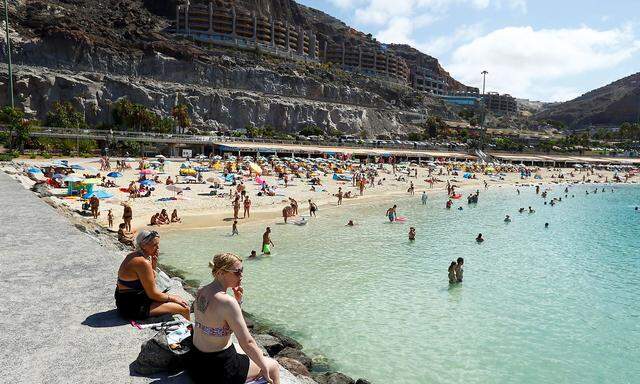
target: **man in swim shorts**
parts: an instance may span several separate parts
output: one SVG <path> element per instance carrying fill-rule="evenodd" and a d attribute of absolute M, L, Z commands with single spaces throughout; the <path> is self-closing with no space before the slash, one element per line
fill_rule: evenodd
<path fill-rule="evenodd" d="M 423 191 L 421 199 L 422 203 L 422 205 L 426 205 L 427 200 L 427 196 L 426 191 Z"/>
<path fill-rule="evenodd" d="M 388 217 L 390 222 L 394 222 L 397 215 L 396 209 L 397 211 L 397 205 L 394 205 L 394 206 L 390 208 L 387 210 L 385 215 Z"/>
<path fill-rule="evenodd" d="M 265 233 L 263 234 L 262 247 L 261 247 L 263 254 L 268 255 L 270 254 L 270 247 L 274 246 L 274 245 L 270 237 L 271 230 L 270 227 L 267 227 Z"/>
<path fill-rule="evenodd" d="M 311 199 L 308 200 L 309 206 L 310 217 L 316 217 L 317 205 L 311 201 Z"/>

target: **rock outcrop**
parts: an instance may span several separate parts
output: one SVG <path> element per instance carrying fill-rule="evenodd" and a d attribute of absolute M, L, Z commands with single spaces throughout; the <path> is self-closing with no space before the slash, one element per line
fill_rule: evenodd
<path fill-rule="evenodd" d="M 17 104 L 42 120 L 54 101 L 70 101 L 85 114 L 90 124 L 111 122 L 111 106 L 119 97 L 127 97 L 166 116 L 176 103 L 187 103 L 194 124 L 210 129 L 222 128 L 229 129 L 269 125 L 283 132 L 296 132 L 304 126 L 313 125 L 330 132 L 336 130 L 351 134 L 373 136 L 380 134 L 391 136 L 415 130 L 415 126 L 401 117 L 407 112 L 424 114 L 426 110 L 438 114 L 439 104 L 427 97 L 420 97 L 407 86 L 389 83 L 364 75 L 345 72 L 330 65 L 289 61 L 259 53 L 199 44 L 173 35 L 171 29 L 176 0 L 157 1 L 139 0 L 38 0 L 24 1 L 12 0 L 9 7 L 13 62 L 15 66 Z M 287 0 L 237 0 L 239 5 L 295 22 L 315 30 L 327 39 L 336 40 L 349 29 L 344 23 L 323 13 Z M 6 86 L 7 70 L 4 66 L 0 68 L 0 86 Z M 0 39 L 2 62 L 7 49 L 3 33 Z M 1 93 L 0 103 L 7 103 L 7 94 Z"/>
<path fill-rule="evenodd" d="M 585 128 L 593 125 L 598 126 L 618 126 L 625 122 L 637 122 L 640 105 L 640 72 L 639 72 L 587 93 L 573 100 L 562 103 L 549 105 L 540 112 L 534 115 L 535 119 L 542 120 L 547 119 L 561 121 L 572 128 Z"/>

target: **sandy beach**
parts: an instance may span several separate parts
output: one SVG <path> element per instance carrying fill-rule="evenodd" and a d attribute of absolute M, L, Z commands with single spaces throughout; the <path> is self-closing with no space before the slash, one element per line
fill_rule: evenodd
<path fill-rule="evenodd" d="M 258 196 L 261 186 L 255 180 L 255 175 L 239 177 L 236 182 L 242 182 L 251 200 L 251 216 L 243 219 L 241 207 L 238 222 L 239 229 L 246 223 L 258 221 L 270 222 L 282 220 L 282 209 L 289 204 L 289 198 L 295 199 L 299 206 L 299 215 L 308 216 L 308 199 L 312 200 L 324 212 L 333 209 L 348 209 L 349 205 L 381 200 L 391 200 L 395 197 L 411 195 L 407 192 L 411 182 L 415 187 L 415 195 L 418 199 L 424 190 L 429 197 L 440 197 L 445 206 L 447 182 L 455 186 L 463 202 L 470 193 L 485 189 L 485 181 L 489 189 L 497 185 L 510 186 L 541 184 L 590 182 L 594 183 L 613 182 L 615 174 L 624 177 L 625 173 L 612 170 L 558 169 L 527 167 L 531 172 L 532 177 L 522 178 L 517 166 L 503 167 L 487 172 L 485 168 L 471 163 L 443 163 L 432 167 L 432 177 L 439 180 L 431 185 L 426 181 L 429 177 L 429 167 L 410 166 L 394 173 L 391 164 L 381 164 L 373 186 L 367 185 L 363 196 L 359 196 L 358 188 L 351 182 L 334 180 L 332 172 L 317 172 L 321 185 L 315 186 L 315 192 L 306 178 L 289 175 L 291 179 L 287 186 L 274 173 L 270 165 L 262 165 L 273 174 L 261 177 L 275 190 L 276 196 Z M 184 178 L 178 174 L 185 159 L 171 159 L 164 164 L 164 172 L 150 174 L 150 179 L 157 175 L 160 182 L 154 185 L 150 197 L 130 198 L 129 193 L 121 190 L 140 178 L 139 162 L 127 162 L 131 167 L 121 172 L 123 177 L 107 179 L 115 181 L 117 187 L 106 188 L 96 185 L 95 189 L 108 191 L 114 197 L 100 200 L 100 215 L 96 221 L 107 228 L 107 211 L 111 208 L 114 216 L 114 231 L 121 220 L 125 203 L 129 204 L 133 211 L 132 228 L 137 229 L 149 226 L 151 215 L 164 209 L 170 214 L 176 208 L 183 222 L 153 227 L 160 231 L 231 226 L 233 221 L 233 200 L 229 194 L 235 194 L 236 187 L 227 182 L 222 189 L 215 189 L 218 195 L 211 196 L 212 183 L 183 182 Z M 84 199 L 68 196 L 66 188 L 52 189 L 53 195 L 58 198 L 71 210 L 81 210 Z M 69 164 L 76 164 L 89 169 L 100 169 L 100 158 L 67 158 Z M 169 189 L 164 183 L 168 176 L 177 181 L 176 187 L 188 189 L 179 194 Z M 340 187 L 354 198 L 344 198 L 342 206 L 338 207 L 336 194 Z M 204 180 L 221 177 L 221 172 L 213 170 L 202 173 Z M 24 167 L 39 166 L 49 161 L 24 159 Z M 76 170 L 72 175 L 95 175 L 96 171 Z M 25 185 L 32 185 L 34 181 L 23 175 L 17 175 Z M 191 167 L 211 165 L 208 161 L 197 162 L 191 160 Z M 465 172 L 471 172 L 475 178 L 463 178 Z M 111 170 L 115 170 L 115 159 L 111 158 Z M 99 176 L 105 176 L 109 171 L 101 171 Z M 405 173 L 410 170 L 411 178 Z"/>

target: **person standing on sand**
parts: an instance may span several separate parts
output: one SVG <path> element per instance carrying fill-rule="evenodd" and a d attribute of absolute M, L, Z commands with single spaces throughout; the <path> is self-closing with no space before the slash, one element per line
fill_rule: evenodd
<path fill-rule="evenodd" d="M 97 219 L 99 214 L 99 207 L 100 203 L 98 198 L 94 195 L 89 199 L 89 202 L 91 210 L 92 215 L 94 219 Z"/>
<path fill-rule="evenodd" d="M 251 217 L 250 216 L 251 201 L 248 195 L 246 195 L 244 201 L 244 205 L 243 218 L 247 217 Z"/>
<path fill-rule="evenodd" d="M 316 217 L 316 212 L 318 208 L 316 204 L 311 201 L 311 199 L 308 200 L 309 206 L 310 217 Z"/>
<path fill-rule="evenodd" d="M 415 189 L 414 184 L 411 180 L 410 184 L 410 188 L 409 186 L 408 192 L 413 196 L 415 193 Z"/>
<path fill-rule="evenodd" d="M 338 201 L 337 205 L 342 205 L 342 201 L 343 197 L 342 187 L 339 187 L 338 194 L 337 192 Z"/>
<path fill-rule="evenodd" d="M 262 245 L 261 249 L 262 249 L 263 254 L 267 255 L 271 255 L 270 248 L 275 246 L 270 237 L 271 230 L 270 227 L 267 227 L 265 233 L 263 234 Z"/>
<path fill-rule="evenodd" d="M 108 212 L 107 216 L 108 222 L 108 227 L 111 228 L 113 227 L 113 216 L 112 209 L 109 209 Z"/>
<path fill-rule="evenodd" d="M 129 204 L 125 202 L 124 205 L 123 215 L 122 218 L 124 222 L 126 231 L 131 232 L 132 211 L 132 209 Z"/>
<path fill-rule="evenodd" d="M 362 196 L 364 195 L 364 191 L 366 182 L 365 183 L 364 175 L 359 182 L 359 190 L 360 196 Z"/>
<path fill-rule="evenodd" d="M 298 204 L 296 200 L 290 197 L 289 198 L 290 204 L 292 211 L 292 216 L 297 216 L 298 214 Z"/>
<path fill-rule="evenodd" d="M 287 222 L 288 217 L 294 216 L 292 214 L 292 208 L 288 205 L 284 207 L 282 211 L 282 215 L 284 220 L 285 225 Z"/>
<path fill-rule="evenodd" d="M 236 194 L 233 205 L 233 216 L 234 220 L 237 219 L 238 219 L 239 214 L 240 204 L 239 199 L 240 199 L 239 195 Z"/>

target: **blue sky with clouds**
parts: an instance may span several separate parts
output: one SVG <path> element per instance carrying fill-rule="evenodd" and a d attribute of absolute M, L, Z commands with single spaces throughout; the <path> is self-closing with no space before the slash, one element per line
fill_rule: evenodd
<path fill-rule="evenodd" d="M 511 94 L 516 97 L 547 101 L 565 101 L 626 76 L 640 71 L 640 0 L 404 0 L 296 0 L 300 3 L 323 11 L 366 33 L 371 33 L 381 42 L 410 44 L 423 52 L 438 58 L 445 69 L 457 79 L 471 86 L 481 86 L 481 70 L 488 70 L 487 90 Z"/>

